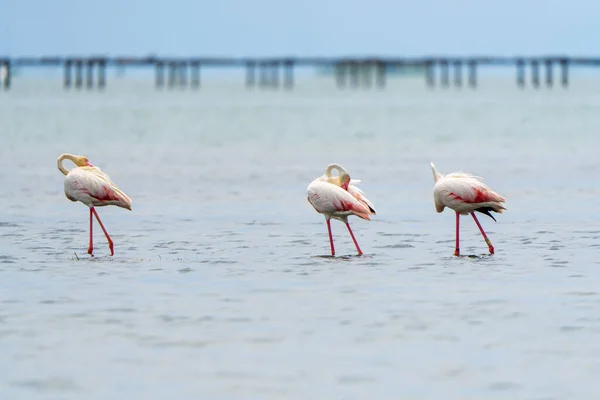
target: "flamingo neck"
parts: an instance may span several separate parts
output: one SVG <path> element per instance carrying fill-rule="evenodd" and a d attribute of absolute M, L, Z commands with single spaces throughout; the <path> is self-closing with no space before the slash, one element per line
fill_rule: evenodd
<path fill-rule="evenodd" d="M 430 163 L 431 168 L 433 173 L 434 180 L 437 184 L 438 181 L 442 176 L 437 170 L 434 164 L 432 163 Z"/>
<path fill-rule="evenodd" d="M 63 163 L 63 160 L 68 159 L 74 162 L 75 162 L 74 158 L 72 155 L 68 154 L 62 154 L 57 160 L 57 166 L 60 171 L 65 175 L 69 174 L 69 170 L 64 167 L 62 163 Z"/>

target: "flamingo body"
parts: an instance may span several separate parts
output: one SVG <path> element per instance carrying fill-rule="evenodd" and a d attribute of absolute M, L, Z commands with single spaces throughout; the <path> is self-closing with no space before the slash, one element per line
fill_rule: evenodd
<path fill-rule="evenodd" d="M 470 174 L 462 173 L 453 173 L 439 177 L 434 187 L 434 201 L 437 213 L 440 213 L 447 207 L 463 215 L 482 209 L 491 209 L 496 212 L 501 213 L 505 208 L 503 205 L 506 199 L 492 190 L 484 184 L 480 178 Z"/>
<path fill-rule="evenodd" d="M 68 199 L 72 201 L 79 201 L 90 207 L 96 207 L 113 205 L 131 210 L 131 199 L 114 184 L 106 174 L 97 167 L 86 167 L 75 167 L 65 176 L 64 186 L 65 194 Z"/>
<path fill-rule="evenodd" d="M 363 254 L 348 223 L 348 217 L 354 215 L 366 220 L 371 220 L 370 215 L 376 213 L 372 203 L 368 199 L 362 190 L 354 185 L 361 181 L 352 180 L 344 168 L 337 164 L 330 164 L 323 176 L 317 178 L 310 183 L 307 189 L 308 200 L 315 210 L 325 216 L 328 229 L 332 256 L 334 256 L 335 252 L 331 230 L 330 221 L 333 218 L 341 221 L 345 223 L 357 249 L 359 255 Z M 335 168 L 339 174 L 338 176 L 332 176 L 331 172 Z"/>
<path fill-rule="evenodd" d="M 64 186 L 65 196 L 72 201 L 79 201 L 89 207 L 90 211 L 90 237 L 88 251 L 89 255 L 93 255 L 93 216 L 95 216 L 108 241 L 111 256 L 114 255 L 114 244 L 97 213 L 94 207 L 113 205 L 131 210 L 131 199 L 123 192 L 111 181 L 110 177 L 99 168 L 92 165 L 86 157 L 69 154 L 64 153 L 57 160 L 58 169 L 65 175 Z M 69 171 L 61 163 L 66 159 L 70 160 L 77 166 Z"/>
<path fill-rule="evenodd" d="M 501 213 L 506 209 L 504 206 L 505 198 L 491 189 L 483 183 L 482 178 L 466 173 L 460 172 L 456 172 L 444 175 L 439 173 L 433 163 L 430 163 L 433 173 L 435 184 L 433 194 L 436 211 L 441 214 L 446 206 L 456 212 L 456 245 L 455 254 L 457 257 L 460 253 L 459 246 L 459 227 L 460 215 L 464 215 L 471 214 L 486 242 L 489 248 L 490 254 L 494 254 L 494 248 L 489 239 L 485 233 L 474 212 L 479 212 L 484 214 L 496 221 L 491 212 Z"/>

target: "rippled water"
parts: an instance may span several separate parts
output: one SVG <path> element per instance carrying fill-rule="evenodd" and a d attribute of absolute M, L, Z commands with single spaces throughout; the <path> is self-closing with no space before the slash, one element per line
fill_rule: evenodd
<path fill-rule="evenodd" d="M 155 93 L 148 83 L 112 85 L 105 93 L 65 93 L 55 84 L 22 81 L 0 99 L 0 389 L 6 399 L 207 398 L 442 399 L 590 399 L 599 396 L 600 352 L 600 263 L 599 172 L 600 85 L 581 81 L 568 90 L 518 91 L 511 82 L 483 80 L 478 91 L 426 91 L 420 81 L 395 82 L 384 92 L 337 92 L 329 82 L 306 83 L 291 93 L 245 92 L 236 85 L 220 84 L 195 92 Z M 461 252 L 479 257 L 453 257 L 454 214 L 434 212 L 430 160 L 444 173 L 462 169 L 482 176 L 490 186 L 507 198 L 507 212 L 493 220 L 480 216 L 498 254 L 486 257 L 486 246 L 471 218 L 462 217 Z M 115 256 L 111 258 L 102 231 L 95 225 L 95 258 L 87 257 L 88 208 L 64 198 L 63 177 L 54 164 L 61 152 L 84 154 L 133 199 L 133 212 L 108 206 L 97 210 L 115 243 Z M 330 258 L 325 220 L 306 202 L 306 186 L 332 162 L 343 164 L 378 209 L 372 221 L 349 220 L 365 255 L 359 258 L 344 226 L 335 220 L 332 224 L 338 258 Z"/>

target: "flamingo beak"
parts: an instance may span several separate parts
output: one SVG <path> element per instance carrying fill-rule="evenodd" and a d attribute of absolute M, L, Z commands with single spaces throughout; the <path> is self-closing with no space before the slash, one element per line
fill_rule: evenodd
<path fill-rule="evenodd" d="M 89 167 L 93 167 L 93 165 L 88 161 L 87 160 L 86 165 Z"/>
<path fill-rule="evenodd" d="M 344 183 L 340 186 L 345 190 L 348 190 L 349 181 Z"/>

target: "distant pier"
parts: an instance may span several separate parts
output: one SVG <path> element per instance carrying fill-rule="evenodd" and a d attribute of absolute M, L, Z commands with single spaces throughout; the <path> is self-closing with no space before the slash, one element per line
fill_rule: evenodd
<path fill-rule="evenodd" d="M 13 70 L 29 68 L 60 67 L 64 69 L 63 86 L 69 90 L 103 90 L 107 85 L 107 67 L 115 67 L 122 69 L 148 67 L 155 69 L 154 84 L 157 90 L 180 88 L 201 89 L 201 71 L 203 67 L 218 68 L 236 68 L 245 71 L 245 85 L 247 89 L 266 90 L 292 90 L 295 84 L 294 73 L 296 67 L 309 67 L 329 69 L 339 89 L 384 89 L 389 75 L 404 70 L 421 71 L 427 87 L 454 88 L 467 87 L 473 89 L 477 87 L 480 68 L 488 66 L 514 68 L 516 85 L 521 88 L 529 87 L 536 89 L 555 86 L 555 77 L 559 78 L 560 87 L 568 88 L 570 69 L 575 66 L 600 67 L 600 58 L 586 58 L 561 56 L 511 57 L 424 57 L 420 58 L 348 57 L 331 58 L 321 57 L 241 58 L 220 58 L 202 57 L 194 58 L 138 57 L 115 57 L 92 56 L 88 57 L 0 57 L 0 91 L 10 89 L 14 83 Z"/>

